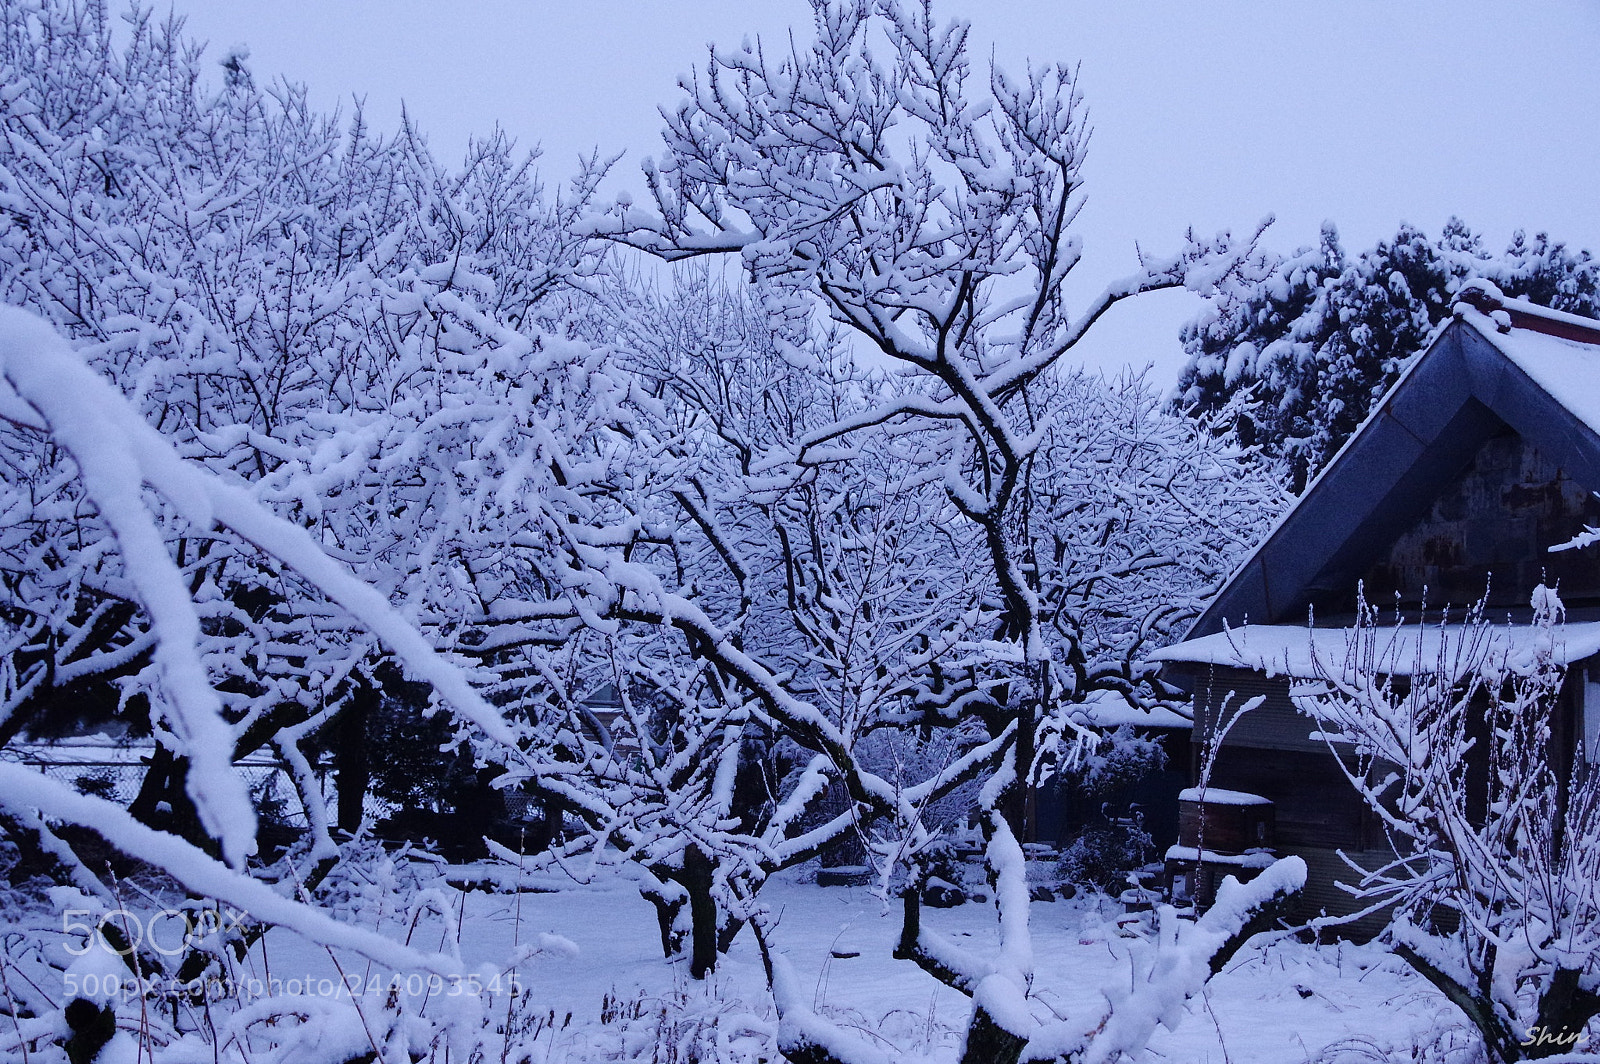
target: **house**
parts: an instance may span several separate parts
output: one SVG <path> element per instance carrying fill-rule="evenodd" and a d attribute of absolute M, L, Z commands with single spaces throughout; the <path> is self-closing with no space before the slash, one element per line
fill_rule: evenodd
<path fill-rule="evenodd" d="M 1263 702 L 1224 733 L 1207 784 L 1234 800 L 1211 803 L 1223 835 L 1254 795 L 1271 804 L 1254 840 L 1305 858 L 1311 871 L 1306 896 L 1310 911 L 1351 912 L 1352 902 L 1334 882 L 1353 878 L 1339 851 L 1368 867 L 1393 852 L 1330 753 L 1289 699 L 1291 681 L 1315 678 L 1313 652 L 1324 661 L 1339 659 L 1355 616 L 1358 585 L 1368 601 L 1411 617 L 1452 604 L 1457 612 L 1487 595 L 1488 613 L 1511 652 L 1532 635 L 1530 595 L 1541 582 L 1557 588 L 1568 609 L 1560 660 L 1570 668 L 1552 731 L 1558 757 L 1593 757 L 1600 722 L 1600 670 L 1600 546 L 1554 552 L 1600 519 L 1600 324 L 1504 297 L 1489 284 L 1476 284 L 1463 291 L 1453 317 L 1406 370 L 1382 403 L 1220 591 L 1181 643 L 1156 653 L 1167 675 L 1193 695 L 1196 721 L 1190 760 L 1192 780 L 1227 708 L 1259 695 Z M 1396 662 L 1426 658 L 1427 647 L 1395 647 Z M 1206 862 L 1192 836 L 1172 855 Z M 1220 862 L 1249 865 L 1242 844 Z M 1389 638 L 1432 639 L 1414 627 Z M 1206 795 L 1184 792 L 1188 814 Z"/>

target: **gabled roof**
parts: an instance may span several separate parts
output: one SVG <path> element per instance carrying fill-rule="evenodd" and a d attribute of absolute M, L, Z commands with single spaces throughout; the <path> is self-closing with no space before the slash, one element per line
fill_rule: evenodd
<path fill-rule="evenodd" d="M 1307 607 L 1320 592 L 1349 593 L 1375 556 L 1415 524 L 1433 502 L 1436 485 L 1462 468 L 1488 439 L 1510 427 L 1584 487 L 1600 487 L 1600 323 L 1503 296 L 1493 285 L 1479 281 L 1464 287 L 1452 317 L 1366 420 L 1216 596 L 1185 637 L 1191 641 L 1243 624 L 1305 624 Z"/>

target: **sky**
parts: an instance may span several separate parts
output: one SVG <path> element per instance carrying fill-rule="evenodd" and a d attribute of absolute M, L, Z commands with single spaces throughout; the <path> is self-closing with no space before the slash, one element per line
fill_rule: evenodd
<path fill-rule="evenodd" d="M 1348 252 L 1367 248 L 1406 220 L 1433 235 L 1456 214 L 1498 247 L 1519 227 L 1600 251 L 1600 139 L 1593 128 L 1600 101 L 1600 0 L 1319 0 L 972 0 L 940 3 L 935 14 L 969 20 L 971 54 L 1019 74 L 1027 61 L 1077 64 L 1094 128 L 1086 171 L 1088 203 L 1078 223 L 1086 254 L 1069 291 L 1081 302 L 1136 266 L 1137 247 L 1161 256 L 1178 250 L 1185 230 L 1246 232 L 1268 214 L 1278 219 L 1264 242 L 1284 252 L 1315 241 L 1324 219 L 1337 223 Z M 809 36 L 809 7 L 799 0 L 405 0 L 173 0 L 214 59 L 233 43 L 246 44 L 258 83 L 280 76 L 309 85 L 313 101 L 328 109 L 361 97 L 376 128 L 397 126 L 402 102 L 441 158 L 456 161 L 470 135 L 501 125 L 525 147 L 539 146 L 547 182 L 570 176 L 582 154 L 625 152 L 616 182 L 637 189 L 638 160 L 659 150 L 657 106 L 676 104 L 678 77 L 703 61 L 706 43 Z M 1099 324 L 1086 362 L 1106 367 L 1149 364 L 1164 387 L 1183 362 L 1176 331 L 1201 305 L 1187 293 L 1158 293 L 1124 306 Z"/>

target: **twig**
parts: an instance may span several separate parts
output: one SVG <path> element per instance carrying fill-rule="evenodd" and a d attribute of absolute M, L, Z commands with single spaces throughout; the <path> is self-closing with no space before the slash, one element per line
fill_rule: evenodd
<path fill-rule="evenodd" d="M 523 883 L 525 852 L 525 827 L 519 827 L 518 865 L 513 936 L 513 957 L 520 944 L 520 914 L 523 891 Z M 507 995 L 506 1017 L 504 1024 L 501 1064 L 505 1064 L 509 1056 L 509 1043 L 511 1036 L 512 1011 L 516 998 L 514 981 L 513 988 Z M 465 896 L 463 896 L 463 910 L 465 905 Z M 514 972 L 515 964 L 510 969 Z"/>
<path fill-rule="evenodd" d="M 18 1039 L 18 1045 L 21 1050 L 24 1064 L 29 1064 L 29 1056 L 26 1042 L 21 1032 L 17 1006 L 9 986 L 9 981 L 6 974 L 10 966 L 10 961 L 6 958 L 0 955 L 0 989 L 4 990 L 9 1010 Z"/>
<path fill-rule="evenodd" d="M 377 1043 L 360 1002 L 361 993 L 351 993 L 351 1000 L 365 1033 L 374 1052 L 375 1060 L 381 1063 L 383 1054 Z M 349 987 L 347 976 L 331 947 L 323 943 L 323 946 L 340 977 L 342 985 Z M 311 905 L 312 901 L 297 872 L 291 864 L 290 873 L 293 877 L 299 894 L 303 903 Z"/>
<path fill-rule="evenodd" d="M 1210 1017 L 1217 1033 L 1225 1064 L 1231 1064 L 1231 1057 L 1227 1049 L 1219 1021 L 1210 1003 L 1209 996 L 1209 988 L 1201 993 L 1203 1006 Z"/>
<path fill-rule="evenodd" d="M 145 979 L 140 960 L 128 923 L 129 914 L 120 895 L 120 881 L 108 862 L 107 870 L 111 880 L 113 894 L 122 917 L 124 939 L 128 946 L 140 1009 L 140 1035 L 135 1064 L 144 1057 L 148 1047 L 150 1062 L 154 1064 L 154 1046 L 149 1043 L 150 1029 L 145 991 Z"/>

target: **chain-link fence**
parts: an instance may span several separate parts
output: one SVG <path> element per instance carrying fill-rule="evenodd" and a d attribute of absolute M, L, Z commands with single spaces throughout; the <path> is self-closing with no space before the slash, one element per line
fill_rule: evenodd
<path fill-rule="evenodd" d="M 125 808 L 135 801 L 149 769 L 151 750 L 139 747 L 32 743 L 0 750 L 0 759 L 23 765 L 82 793 L 100 797 Z M 310 825 L 302 800 L 285 765 L 269 759 L 256 758 L 236 763 L 234 767 L 245 781 L 262 822 L 303 829 Z M 537 799 L 511 790 L 502 793 L 510 821 L 536 821 L 544 814 Z M 369 792 L 364 796 L 363 811 L 368 822 L 378 824 L 401 812 L 401 807 Z M 330 817 L 337 806 L 336 772 L 317 772 L 319 793 Z"/>
<path fill-rule="evenodd" d="M 6 759 L 21 764 L 82 793 L 102 798 L 124 807 L 129 806 L 137 796 L 149 767 L 146 758 L 136 749 L 83 751 L 69 747 L 38 746 L 21 750 L 5 751 Z M 308 820 L 303 804 L 285 767 L 273 761 L 251 760 L 235 764 L 235 769 L 245 781 L 257 811 L 264 819 L 298 827 L 308 826 Z M 377 816 L 388 815 L 387 803 L 378 802 L 379 808 L 367 810 Z"/>

